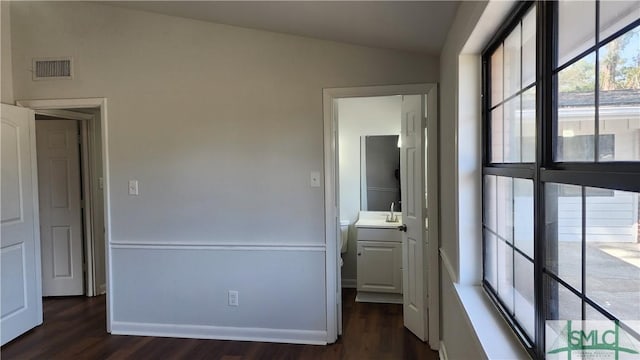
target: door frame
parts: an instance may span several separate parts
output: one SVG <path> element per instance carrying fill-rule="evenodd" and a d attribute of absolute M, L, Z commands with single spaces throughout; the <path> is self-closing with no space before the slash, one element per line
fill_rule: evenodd
<path fill-rule="evenodd" d="M 95 183 L 90 171 L 91 167 L 90 161 L 93 161 L 93 154 L 89 150 L 89 121 L 95 121 L 94 115 L 63 110 L 35 110 L 36 115 L 44 115 L 58 118 L 62 120 L 69 120 L 79 122 L 80 142 L 80 171 L 82 180 L 81 187 L 83 202 L 82 206 L 85 210 L 82 215 L 83 225 L 83 240 L 82 238 L 85 265 L 85 271 L 83 277 L 84 289 L 85 287 L 84 295 L 89 296 L 95 296 L 100 292 L 95 283 L 95 249 L 94 234 L 95 230 L 93 224 L 93 194 L 91 190 Z M 37 121 L 48 121 L 35 119 Z"/>
<path fill-rule="evenodd" d="M 338 175 L 338 125 L 337 100 L 343 98 L 407 95 L 425 95 L 433 91 L 439 96 L 437 83 L 335 88 L 323 88 L 324 161 L 325 241 L 326 269 L 326 283 L 327 343 L 335 343 L 342 327 L 337 318 L 342 311 L 341 288 L 341 271 L 339 267 L 340 249 L 338 242 L 340 237 L 338 224 L 339 220 Z M 429 224 L 428 235 L 431 240 L 427 243 L 425 256 L 428 267 L 426 279 L 428 296 L 426 313 L 432 314 L 428 319 L 429 347 L 438 351 L 440 342 L 439 287 L 439 193 L 438 177 L 440 168 L 438 158 L 438 118 L 427 118 L 427 144 L 432 151 L 427 151 L 427 163 L 437 170 L 427 172 L 427 191 L 429 195 L 427 204 Z"/>
<path fill-rule="evenodd" d="M 35 111 L 44 113 L 48 110 L 58 110 L 88 108 L 100 108 L 100 117 L 102 148 L 101 147 L 103 164 L 102 166 L 104 182 L 103 197 L 104 195 L 105 255 L 105 277 L 106 287 L 105 289 L 107 298 L 106 305 L 106 320 L 107 332 L 111 333 L 111 320 L 112 298 L 110 288 L 112 264 L 109 249 L 109 244 L 111 239 L 110 186 L 108 128 L 107 105 L 107 98 L 74 98 L 68 99 L 20 100 L 16 101 L 16 105 L 22 107 L 29 108 Z M 38 237 L 36 246 L 40 248 L 40 240 Z M 42 284 L 41 278 L 37 286 L 41 288 Z"/>

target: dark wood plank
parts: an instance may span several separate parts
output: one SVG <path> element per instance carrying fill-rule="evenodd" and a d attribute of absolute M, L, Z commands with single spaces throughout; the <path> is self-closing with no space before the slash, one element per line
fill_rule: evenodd
<path fill-rule="evenodd" d="M 78 297 L 48 298 L 44 300 L 44 324 L 0 348 L 0 356 L 4 359 L 185 359 L 191 360 L 204 359 L 236 360 L 255 359 L 316 359 L 320 360 L 329 359 L 361 360 L 366 359 L 420 359 L 433 360 L 438 359 L 438 355 L 403 327 L 402 306 L 393 304 L 377 304 L 355 303 L 355 290 L 345 289 L 343 293 L 344 335 L 334 344 L 323 346 L 253 342 L 109 335 L 106 331 L 105 296 L 92 298 Z"/>

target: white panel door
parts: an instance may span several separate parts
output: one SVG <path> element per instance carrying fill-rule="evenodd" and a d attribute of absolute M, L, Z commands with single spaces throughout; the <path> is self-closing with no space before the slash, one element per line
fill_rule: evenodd
<path fill-rule="evenodd" d="M 40 287 L 40 261 L 37 198 L 37 181 L 35 157 L 35 133 L 34 114 L 32 110 L 1 104 L 0 109 L 1 127 L 0 132 L 1 154 L 1 176 L 0 180 L 1 194 L 0 278 L 0 345 L 3 345 L 21 334 L 42 323 L 42 301 Z"/>
<path fill-rule="evenodd" d="M 423 95 L 404 95 L 402 103 L 401 139 L 401 161 L 402 217 L 405 228 L 403 235 L 403 304 L 404 325 L 424 342 L 427 338 L 426 299 L 426 288 L 424 258 L 424 251 L 425 199 L 424 192 L 425 186 L 424 153 L 425 104 Z"/>
<path fill-rule="evenodd" d="M 61 296 L 80 295 L 84 294 L 83 261 L 83 244 L 81 204 L 80 165 L 78 134 L 78 123 L 74 120 L 37 120 L 36 125 L 37 143 L 38 179 L 39 185 L 42 264 L 42 287 L 43 296 Z"/>

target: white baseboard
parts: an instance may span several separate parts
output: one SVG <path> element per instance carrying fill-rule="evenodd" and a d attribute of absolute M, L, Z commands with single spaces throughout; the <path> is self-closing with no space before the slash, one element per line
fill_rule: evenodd
<path fill-rule="evenodd" d="M 225 327 L 201 325 L 181 325 L 111 321 L 111 335 L 128 335 L 185 338 L 190 338 L 224 340 L 251 341 L 285 343 L 320 345 L 327 345 L 327 331 L 322 331 L 287 329 L 255 328 Z"/>
<path fill-rule="evenodd" d="M 98 291 L 97 295 L 101 295 L 106 294 L 106 284 L 102 284 L 98 287 Z"/>
<path fill-rule="evenodd" d="M 439 356 L 440 360 L 448 360 L 448 357 L 445 345 L 443 341 L 440 341 L 440 343 Z"/>
<path fill-rule="evenodd" d="M 355 279 L 342 279 L 342 288 L 357 288 L 357 280 Z"/>

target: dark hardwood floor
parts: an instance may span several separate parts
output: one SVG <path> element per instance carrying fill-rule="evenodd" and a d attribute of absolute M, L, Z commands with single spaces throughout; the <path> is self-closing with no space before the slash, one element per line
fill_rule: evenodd
<path fill-rule="evenodd" d="M 403 327 L 402 305 L 355 303 L 355 290 L 345 289 L 343 296 L 344 334 L 335 344 L 324 346 L 281 344 L 254 342 L 209 340 L 110 335 L 106 333 L 105 314 L 105 297 L 87 298 L 83 297 L 49 298 L 44 300 L 44 324 L 0 348 L 0 358 L 5 359 L 192 359 L 219 359 L 223 360 L 254 359 L 438 359 L 438 355 Z"/>

